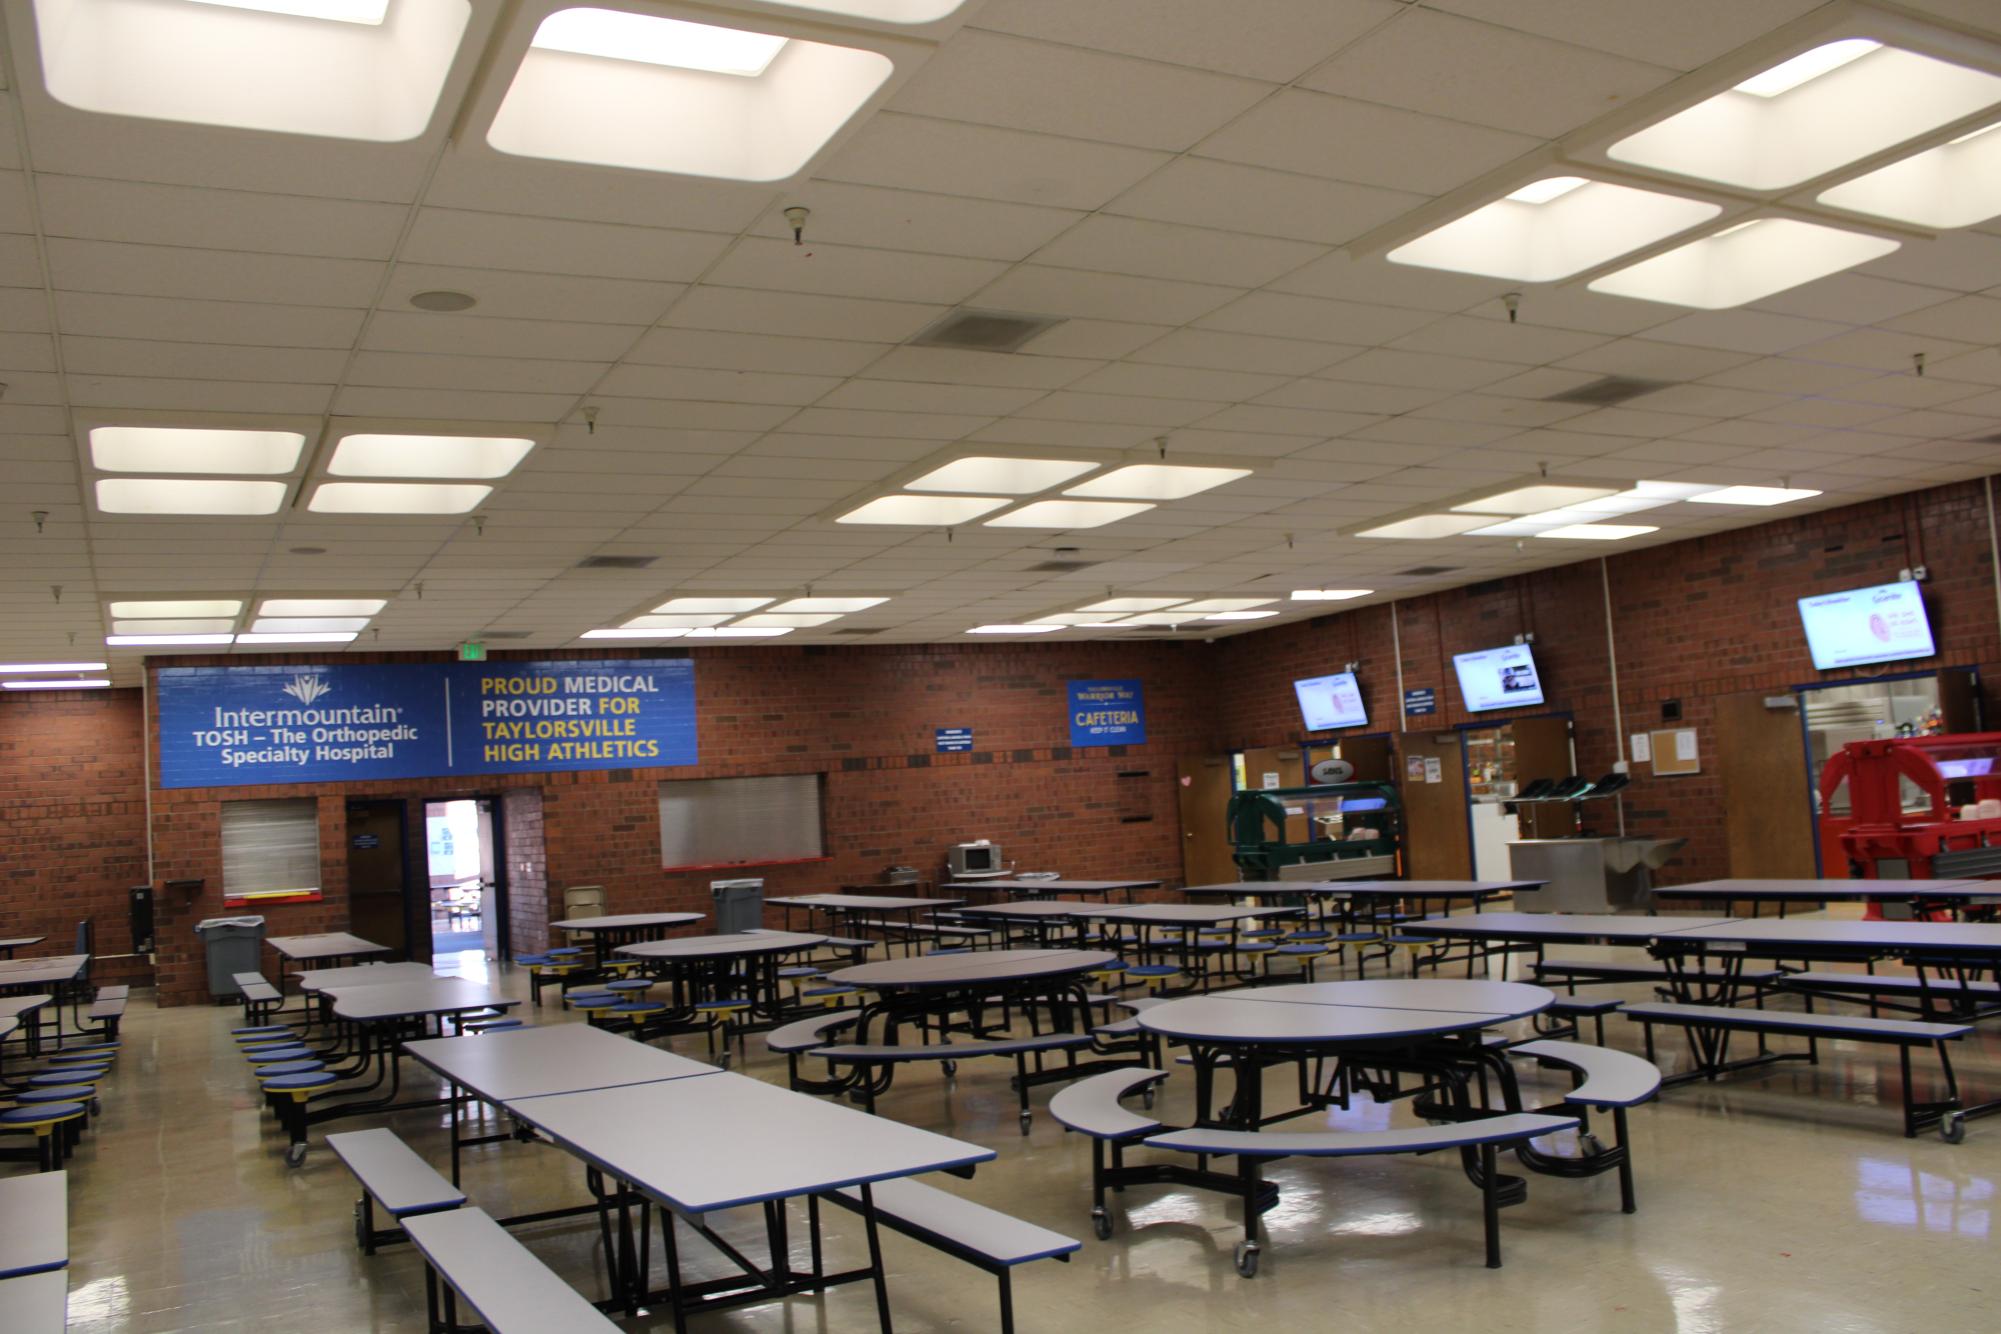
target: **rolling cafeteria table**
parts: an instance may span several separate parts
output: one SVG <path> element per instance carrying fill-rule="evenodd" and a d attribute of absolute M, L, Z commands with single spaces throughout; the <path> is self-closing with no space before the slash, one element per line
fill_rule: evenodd
<path fill-rule="evenodd" d="M 0 939 L 0 959 L 11 959 L 17 949 L 29 947 L 44 942 L 46 936 L 27 936 L 23 937 Z"/>
<path fill-rule="evenodd" d="M 1951 910 L 1956 916 L 1971 901 L 2001 899 L 2001 882 L 1968 880 L 1766 879 L 1724 879 L 1652 889 L 1653 900 L 1689 899 L 1704 902 L 1720 902 L 1727 911 L 1733 903 L 1777 904 L 1780 918 L 1785 916 L 1788 906 L 1804 902 L 1817 905 L 1832 901 L 1890 900 L 1907 904 L 1915 911 Z"/>
<path fill-rule="evenodd" d="M 777 973 L 783 958 L 811 950 L 827 941 L 820 933 L 760 931 L 666 939 L 621 946 L 616 953 L 644 961 L 670 989 L 669 1010 L 647 1026 L 666 1026 L 667 1031 L 687 1031 L 697 1021 L 697 1003 L 740 998 L 749 1002 L 751 1016 L 762 1025 L 778 1020 L 784 1007 Z"/>
<path fill-rule="evenodd" d="M 551 923 L 550 928 L 588 937 L 592 943 L 594 964 L 601 965 L 610 953 L 622 946 L 661 939 L 673 928 L 705 920 L 706 914 L 689 912 L 655 912 L 572 918 Z"/>
<path fill-rule="evenodd" d="M 1162 882 L 1157 879 L 1095 880 L 1069 880 L 1060 878 L 1042 880 L 998 879 L 972 882 L 964 887 L 998 892 L 1016 900 L 1039 900 L 1065 897 L 1094 898 L 1107 902 L 1117 893 L 1131 903 L 1135 891 L 1160 888 Z"/>

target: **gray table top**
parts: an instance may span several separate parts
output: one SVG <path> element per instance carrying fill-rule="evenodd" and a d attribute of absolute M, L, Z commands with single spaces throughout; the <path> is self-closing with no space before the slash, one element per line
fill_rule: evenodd
<path fill-rule="evenodd" d="M 302 991 L 335 993 L 355 987 L 420 982 L 437 976 L 429 964 L 406 962 L 356 965 L 338 968 L 310 970 L 297 974 Z"/>
<path fill-rule="evenodd" d="M 67 1174 L 63 1170 L 0 1178 L 0 1278 L 11 1278 L 62 1267 L 68 1260 L 67 1217 Z"/>
<path fill-rule="evenodd" d="M 1001 879 L 972 882 L 981 889 L 1000 889 L 1012 893 L 1073 893 L 1098 894 L 1160 887 L 1162 881 L 1155 879 L 1103 880 L 1072 880 L 1059 878 L 1043 880 Z"/>
<path fill-rule="evenodd" d="M 1177 999 L 1143 1012 L 1138 1018 L 1142 1028 L 1180 1040 L 1254 1044 L 1308 1044 L 1385 1041 L 1475 1030 L 1506 1020 L 1505 1014 L 1272 1003 L 1217 996 Z"/>
<path fill-rule="evenodd" d="M 0 1309 L 8 1313 L 8 1330 L 26 1334 L 58 1334 L 66 1328 L 67 1270 L 56 1270 L 0 1281 Z"/>
<path fill-rule="evenodd" d="M 1085 906 L 1075 901 L 1047 900 L 1028 900 L 982 905 L 971 905 L 955 910 L 964 917 L 1030 918 L 1068 918 L 1081 916 Z"/>
<path fill-rule="evenodd" d="M 51 1003 L 54 998 L 48 994 L 31 994 L 5 997 L 0 997 L 0 1016 L 15 1017 L 33 1012 Z"/>
<path fill-rule="evenodd" d="M 89 963 L 90 955 L 63 955 L 59 956 L 34 956 L 24 959 L 0 960 L 0 987 L 10 987 L 69 981 L 77 977 Z"/>
<path fill-rule="evenodd" d="M 706 914 L 691 912 L 656 912 L 589 917 L 571 918 L 549 924 L 554 928 L 574 932 L 610 931 L 656 927 L 671 927 L 705 920 Z"/>
<path fill-rule="evenodd" d="M 995 1151 L 731 1073 L 508 1101 L 506 1108 L 573 1154 L 679 1211 L 691 1214 L 983 1162 L 995 1158 Z"/>
<path fill-rule="evenodd" d="M 4 1040 L 20 1027 L 20 1020 L 12 1015 L 0 1016 L 0 1040 Z"/>
<path fill-rule="evenodd" d="M 444 976 L 426 981 L 346 988 L 335 993 L 334 1014 L 358 1022 L 465 1012 L 482 1008 L 509 1009 L 520 1003 L 489 986 Z"/>
<path fill-rule="evenodd" d="M 1766 918 L 1727 921 L 1676 933 L 1674 938 L 1713 943 L 1895 951 L 1934 956 L 2001 955 L 2001 924 L 1940 922 L 1837 920 L 1801 918 Z"/>
<path fill-rule="evenodd" d="M 868 912 L 913 911 L 953 908 L 965 902 L 959 898 L 903 897 L 821 893 L 809 895 L 767 899 L 765 903 L 785 906 L 815 908 L 838 912 Z"/>
<path fill-rule="evenodd" d="M 491 1102 L 717 1074 L 716 1068 L 650 1045 L 586 1025 L 564 1023 L 474 1036 L 418 1040 L 405 1044 L 404 1051 L 447 1080 Z"/>
<path fill-rule="evenodd" d="M 1342 882 L 1324 881 L 1242 881 L 1183 887 L 1179 892 L 1192 899 L 1215 898 L 1230 899 L 1249 896 L 1302 898 L 1341 895 L 1344 891 Z"/>
<path fill-rule="evenodd" d="M 27 947 L 43 942 L 47 937 L 38 935 L 15 938 L 0 938 L 0 950 L 10 950 Z"/>
<path fill-rule="evenodd" d="M 1339 882 L 1340 889 L 1355 897 L 1443 898 L 1485 899 L 1504 893 L 1537 891 L 1549 882 L 1542 880 L 1352 880 Z"/>
<path fill-rule="evenodd" d="M 1914 898 L 1945 899 L 1984 897 L 2001 897 L 2001 881 L 1938 880 L 1776 879 L 1723 879 L 1682 885 L 1654 887 L 1654 897 L 1735 900 L 1842 900 L 1876 898 Z"/>
<path fill-rule="evenodd" d="M 331 932 L 305 935 L 268 937 L 265 943 L 284 957 L 297 961 L 393 952 L 392 947 L 375 943 L 345 932 Z"/>
<path fill-rule="evenodd" d="M 1430 918 L 1405 923 L 1398 929 L 1409 934 L 1441 937 L 1542 941 L 1594 942 L 1642 944 L 1665 935 L 1683 933 L 1699 928 L 1726 924 L 1732 919 L 1711 917 L 1491 912 L 1474 915 Z"/>
<path fill-rule="evenodd" d="M 1106 951 L 1061 949 L 978 950 L 967 954 L 921 956 L 873 962 L 838 970 L 828 975 L 830 981 L 878 989 L 941 987 L 1026 980 L 1079 973 L 1111 962 L 1116 956 Z"/>
<path fill-rule="evenodd" d="M 1548 1008 L 1555 998 L 1554 991 L 1536 984 L 1485 980 L 1423 979 L 1378 979 L 1368 980 L 1284 984 L 1213 993 L 1219 996 L 1263 1002 L 1396 1009 L 1491 1012 L 1520 1019 Z"/>
<path fill-rule="evenodd" d="M 674 960 L 679 959 L 748 957 L 791 953 L 817 946 L 827 939 L 823 935 L 795 932 L 760 931 L 756 932 L 688 937 L 639 943 L 619 947 L 615 953 L 642 958 Z"/>
<path fill-rule="evenodd" d="M 1115 920 L 1157 925 L 1214 925 L 1251 918 L 1296 916 L 1298 910 L 1292 908 L 1217 906 L 1197 904 L 1144 904 L 1138 905 L 1091 907 L 1078 914 L 1094 920 Z"/>

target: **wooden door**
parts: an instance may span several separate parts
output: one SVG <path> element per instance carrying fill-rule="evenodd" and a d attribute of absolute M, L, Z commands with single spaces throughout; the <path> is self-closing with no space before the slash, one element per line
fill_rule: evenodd
<path fill-rule="evenodd" d="M 1252 791 L 1274 786 L 1280 788 L 1297 788 L 1307 785 L 1304 748 L 1298 746 L 1249 749 L 1242 753 L 1246 784 Z M 1305 843 L 1313 841 L 1313 832 L 1310 820 L 1303 813 L 1288 817 L 1284 836 L 1288 843 Z M 1276 775 L 1276 784 L 1271 782 L 1272 775 Z"/>
<path fill-rule="evenodd" d="M 1184 883 L 1190 885 L 1229 883 L 1240 879 L 1232 856 L 1233 846 L 1227 825 L 1227 805 L 1234 789 L 1230 756 L 1190 756 L 1177 760 L 1179 817 L 1183 838 Z"/>
<path fill-rule="evenodd" d="M 1345 760 L 1354 767 L 1353 781 L 1374 782 L 1395 782 L 1392 738 L 1387 733 L 1346 738 L 1325 748 L 1312 748 L 1311 755 L 1330 755 Z"/>
<path fill-rule="evenodd" d="M 406 922 L 405 889 L 406 882 L 405 803 L 399 800 L 349 802 L 347 809 L 349 930 L 362 938 L 407 953 L 410 941 Z"/>
<path fill-rule="evenodd" d="M 1573 775 L 1570 721 L 1562 717 L 1520 718 L 1509 724 L 1514 738 L 1515 778 L 1519 789 L 1540 778 L 1561 779 Z M 1526 804 L 1517 811 L 1521 838 L 1565 838 L 1576 833 L 1576 812 L 1569 803 Z"/>
<path fill-rule="evenodd" d="M 1807 775 L 1796 696 L 1778 692 L 1752 691 L 1717 698 L 1714 735 L 1731 878 L 1812 878 L 1816 875 Z M 1838 878 L 1847 876 L 1846 865 L 1826 867 L 1825 874 Z M 1793 707 L 1768 708 L 1766 698 L 1786 699 Z"/>
<path fill-rule="evenodd" d="M 1442 732 L 1404 732 L 1398 738 L 1398 779 L 1404 807 L 1404 874 L 1411 879 L 1467 879 L 1473 874 L 1464 765 L 1459 734 Z"/>

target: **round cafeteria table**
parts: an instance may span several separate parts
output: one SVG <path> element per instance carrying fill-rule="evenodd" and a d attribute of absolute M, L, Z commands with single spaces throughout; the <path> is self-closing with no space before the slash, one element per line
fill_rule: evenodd
<path fill-rule="evenodd" d="M 764 1023 L 779 1019 L 783 1005 L 777 974 L 781 959 L 812 949 L 827 941 L 824 935 L 799 932 L 758 931 L 665 939 L 621 946 L 615 953 L 640 960 L 669 988 L 667 1011 L 647 1027 L 655 1031 L 669 1032 L 699 1025 L 697 1006 L 703 1003 L 737 999 L 748 1000 L 753 1019 Z"/>

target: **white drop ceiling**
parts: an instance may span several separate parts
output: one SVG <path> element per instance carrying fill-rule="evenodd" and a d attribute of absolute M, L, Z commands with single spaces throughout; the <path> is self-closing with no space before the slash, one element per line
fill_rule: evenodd
<path fill-rule="evenodd" d="M 1690 75 L 1693 87 L 1821 7 L 1810 0 L 1089 0 L 989 0 L 896 39 L 920 51 L 914 72 L 796 182 L 767 186 L 511 158 L 471 138 L 460 110 L 499 97 L 479 56 L 523 43 L 521 12 L 479 0 L 430 131 L 399 143 L 193 126 L 77 110 L 50 99 L 34 61 L 31 4 L 6 0 L 7 75 L 0 113 L 0 661 L 109 659 L 117 683 L 135 684 L 145 649 L 103 649 L 111 600 L 387 597 L 354 650 L 431 650 L 505 631 L 495 646 L 557 649 L 679 598 L 888 597 L 773 644 L 958 641 L 974 625 L 1017 625 L 1112 598 L 1269 599 L 1279 617 L 1179 633 L 1247 633 L 1330 609 L 1290 590 L 1371 588 L 1343 608 L 1995 472 L 2001 431 L 2001 221 L 1936 233 L 1898 225 L 1895 253 L 1735 309 L 1703 312 L 1593 292 L 1391 265 L 1357 238 L 1438 225 L 1435 202 L 1511 170 L 1526 180 L 1567 141 Z M 104 422 L 306 430 L 308 479 L 353 422 L 540 441 L 472 516 L 315 514 L 298 484 L 276 515 L 186 517 L 105 513 L 89 502 L 85 427 Z M 961 453 L 1153 461 L 1165 436 L 1168 456 L 1255 466 L 1251 476 L 1089 531 L 835 525 L 828 512 Z M 1537 474 L 1564 478 L 1801 487 L 1823 494 L 1776 510 L 1672 503 L 1645 513 L 1658 532 L 1603 545 L 1472 536 L 1394 542 L 1341 536 L 1375 520 Z M 1063 318 L 1013 355 L 903 345 L 959 306 Z M 1951 33 L 2001 40 L 1992 0 L 1913 0 L 1904 10 Z M 1668 386 L 1608 409 L 1546 400 L 1611 374 Z M 462 314 L 422 311 L 409 298 L 443 288 L 478 299 Z M 592 556 L 654 557 L 645 569 L 577 569 Z M 715 0 L 713 14 L 781 14 L 786 5 Z M 800 246 L 782 210 L 811 208 Z"/>

